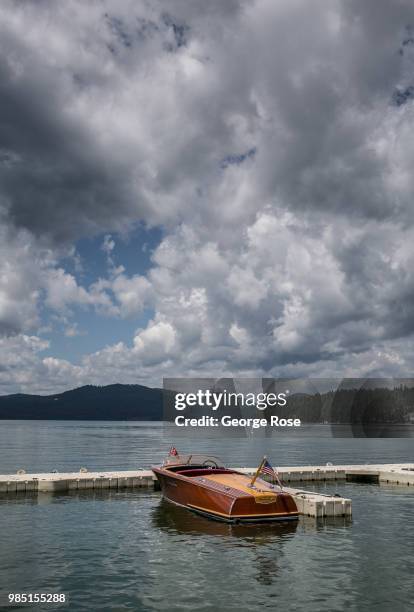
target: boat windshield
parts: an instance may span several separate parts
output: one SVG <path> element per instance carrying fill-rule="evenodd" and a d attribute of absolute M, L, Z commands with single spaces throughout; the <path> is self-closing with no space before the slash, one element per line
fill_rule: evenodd
<path fill-rule="evenodd" d="M 195 454 L 179 454 L 175 455 L 169 455 L 164 459 L 163 466 L 181 466 L 185 465 L 189 466 L 206 467 L 224 467 L 224 464 L 222 460 L 216 456 L 211 455 Z"/>

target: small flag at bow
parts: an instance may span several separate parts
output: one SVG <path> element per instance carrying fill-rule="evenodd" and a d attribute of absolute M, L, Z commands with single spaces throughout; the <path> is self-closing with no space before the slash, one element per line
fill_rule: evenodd
<path fill-rule="evenodd" d="M 176 448 L 173 446 L 172 446 L 169 451 L 169 455 L 172 456 L 178 456 L 178 452 Z"/>

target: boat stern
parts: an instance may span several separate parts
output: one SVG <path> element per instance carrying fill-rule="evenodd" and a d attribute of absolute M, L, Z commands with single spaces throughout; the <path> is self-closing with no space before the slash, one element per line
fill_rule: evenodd
<path fill-rule="evenodd" d="M 297 520 L 299 515 L 298 509 L 292 495 L 282 491 L 274 492 L 265 491 L 267 492 L 258 491 L 247 497 L 236 499 L 232 508 L 231 514 L 235 521 L 244 522 L 261 522 L 291 520 Z"/>

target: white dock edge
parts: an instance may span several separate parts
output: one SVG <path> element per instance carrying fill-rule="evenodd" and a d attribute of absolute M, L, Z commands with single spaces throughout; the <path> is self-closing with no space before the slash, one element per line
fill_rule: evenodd
<path fill-rule="evenodd" d="M 98 472 L 19 474 L 0 475 L 0 494 L 10 494 L 25 493 L 34 494 L 103 489 L 154 488 L 156 479 L 151 470 L 136 470 L 132 471 Z M 394 484 L 404 486 L 414 485 L 414 464 L 379 464 L 381 465 L 315 466 L 278 467 L 279 476 L 284 482 L 339 481 L 356 478 L 374 479 L 381 484 Z M 352 516 L 352 504 L 350 499 L 293 488 L 286 488 L 295 499 L 300 513 L 308 516 L 319 517 Z M 253 474 L 257 468 L 235 468 L 245 474 Z"/>
<path fill-rule="evenodd" d="M 379 476 L 379 480 L 380 484 L 385 484 L 408 485 L 406 486 L 414 485 L 414 466 L 413 468 L 393 469 L 380 471 Z"/>
<path fill-rule="evenodd" d="M 414 463 L 405 463 L 401 464 L 384 464 L 342 465 L 309 466 L 277 467 L 279 477 L 285 482 L 327 481 L 332 480 L 338 481 L 345 480 L 374 480 L 382 484 L 397 484 L 401 485 L 414 486 Z M 256 468 L 236 468 L 247 474 L 253 474 Z"/>
<path fill-rule="evenodd" d="M 133 471 L 101 472 L 55 473 L 24 474 L 0 475 L 0 494 L 10 494 L 18 492 L 64 492 L 72 490 L 105 489 L 142 488 L 153 488 L 156 479 L 152 471 L 148 470 L 137 470 Z"/>
<path fill-rule="evenodd" d="M 333 496 L 285 487 L 284 490 L 291 494 L 295 500 L 299 513 L 302 515 L 320 518 L 335 517 L 352 517 L 352 503 L 351 499 L 344 498 L 337 496 Z"/>

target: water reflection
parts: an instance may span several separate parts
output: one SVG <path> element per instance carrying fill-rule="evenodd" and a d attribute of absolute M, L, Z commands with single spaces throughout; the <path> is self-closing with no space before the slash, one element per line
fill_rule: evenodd
<path fill-rule="evenodd" d="M 346 516 L 338 516 L 334 517 L 318 518 L 306 516 L 300 516 L 300 530 L 302 533 L 313 534 L 317 532 L 331 531 L 334 530 L 339 531 L 344 528 L 349 529 L 352 527 L 353 523 L 352 517 Z"/>
<path fill-rule="evenodd" d="M 247 543 L 257 545 L 269 543 L 269 539 L 273 540 L 285 538 L 295 533 L 297 529 L 298 521 L 291 521 L 262 524 L 231 524 L 206 518 L 174 505 L 162 499 L 159 504 L 154 510 L 152 518 L 153 526 L 166 532 L 177 534 L 184 534 L 198 536 L 215 536 L 223 538 L 240 538 L 240 544 Z"/>
<path fill-rule="evenodd" d="M 72 502 L 129 502 L 132 500 L 141 503 L 141 498 L 150 499 L 153 497 L 159 499 L 159 493 L 152 490 L 144 488 L 140 489 L 117 489 L 96 489 L 72 490 L 63 492 L 53 491 L 48 492 L 44 491 L 40 492 L 17 492 L 4 495 L 0 495 L 0 507 L 6 505 L 17 505 L 46 506 L 52 504 L 66 504 Z"/>
<path fill-rule="evenodd" d="M 205 518 L 178 506 L 169 503 L 165 499 L 161 499 L 159 504 L 153 509 L 152 520 L 153 526 L 165 532 L 172 534 L 203 536 L 216 536 L 224 538 L 239 538 L 241 546 L 244 541 L 260 545 L 260 543 L 267 544 L 271 541 L 289 538 L 298 531 L 303 532 L 315 532 L 331 528 L 351 528 L 353 518 L 344 516 L 320 518 L 301 516 L 298 521 L 291 521 L 260 524 L 230 524 Z"/>
<path fill-rule="evenodd" d="M 219 539 L 224 548 L 235 550 L 244 548 L 243 556 L 248 555 L 253 575 L 257 582 L 264 585 L 271 585 L 282 570 L 284 553 L 283 549 L 288 540 L 294 537 L 298 527 L 298 521 L 291 521 L 262 524 L 232 524 L 211 520 L 193 513 L 185 509 L 173 505 L 162 499 L 152 512 L 152 523 L 153 527 L 171 535 L 185 540 L 186 544 L 191 544 L 192 537 L 211 539 L 209 538 Z"/>

